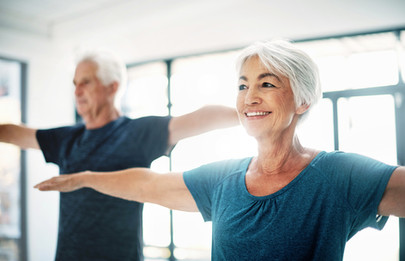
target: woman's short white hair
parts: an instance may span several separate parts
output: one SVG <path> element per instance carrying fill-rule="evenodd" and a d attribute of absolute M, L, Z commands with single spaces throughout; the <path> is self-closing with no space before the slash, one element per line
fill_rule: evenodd
<path fill-rule="evenodd" d="M 119 101 L 126 86 L 127 77 L 126 68 L 124 62 L 111 52 L 104 50 L 90 50 L 92 51 L 87 51 L 78 56 L 76 64 L 84 62 L 93 62 L 97 67 L 96 77 L 100 80 L 102 84 L 106 86 L 116 82 L 118 83 L 118 90 L 116 96 L 116 105 L 118 105 Z"/>
<path fill-rule="evenodd" d="M 309 105 L 311 107 L 317 103 L 320 98 L 322 93 L 320 84 L 318 68 L 314 61 L 303 51 L 288 41 L 284 40 L 273 40 L 275 41 L 261 42 L 257 42 L 249 46 L 243 50 L 238 59 L 236 64 L 238 73 L 240 73 L 243 65 L 249 58 L 257 56 L 261 61 L 265 67 L 271 71 L 274 71 L 288 78 L 293 92 L 296 106 L 300 106 L 304 104 Z"/>

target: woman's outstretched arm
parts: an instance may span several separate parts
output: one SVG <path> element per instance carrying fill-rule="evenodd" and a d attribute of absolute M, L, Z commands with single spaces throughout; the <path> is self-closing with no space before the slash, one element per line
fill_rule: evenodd
<path fill-rule="evenodd" d="M 183 178 L 183 173 L 173 173 L 161 174 L 154 172 L 147 168 L 134 168 L 119 171 L 107 172 L 96 172 L 88 171 L 71 174 L 60 175 L 44 181 L 33 187 L 43 191 L 52 191 L 69 192 L 83 188 L 91 188 L 101 193 L 128 200 L 153 203 L 161 205 L 171 209 L 194 212 L 199 211 L 191 194 L 185 184 Z"/>
<path fill-rule="evenodd" d="M 379 205 L 378 210 L 378 214 L 386 216 L 393 215 L 395 216 L 405 218 L 405 166 L 399 166 L 393 173 L 389 181 L 382 199 Z"/>

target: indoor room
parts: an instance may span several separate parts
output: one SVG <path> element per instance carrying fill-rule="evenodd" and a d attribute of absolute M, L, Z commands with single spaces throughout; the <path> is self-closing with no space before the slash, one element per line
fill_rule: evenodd
<path fill-rule="evenodd" d="M 307 1 L 245 0 L 153 0 L 149 1 L 129 0 L 60 1 L 42 0 L 0 0 L 0 124 L 22 124 L 34 129 L 48 129 L 79 124 L 84 120 L 76 108 L 77 79 L 75 75 L 77 57 L 87 51 L 108 50 L 121 59 L 126 67 L 127 80 L 117 104 L 121 114 L 131 119 L 153 116 L 164 117 L 180 117 L 208 105 L 217 105 L 235 108 L 240 85 L 236 62 L 243 49 L 256 42 L 283 39 L 291 41 L 313 59 L 319 69 L 322 97 L 296 131 L 302 145 L 329 152 L 338 151 L 360 154 L 393 166 L 405 166 L 405 59 L 405 0 L 311 0 Z M 40 149 L 25 149 L 0 141 L 0 261 L 54 261 L 60 229 L 60 191 L 43 192 L 33 187 L 37 184 L 60 174 L 58 165 L 46 161 Z M 152 203 L 145 203 L 141 209 L 140 230 L 141 237 L 140 250 L 146 261 L 207 261 L 212 259 L 212 222 L 205 222 L 200 213 L 174 210 Z M 151 162 L 150 169 L 159 173 L 187 171 L 212 162 L 257 156 L 259 149 L 255 139 L 247 134 L 242 125 L 211 130 L 179 140 L 168 155 L 159 156 Z M 391 215 L 381 231 L 370 227 L 364 228 L 348 240 L 344 250 L 344 261 L 368 260 L 377 261 L 405 261 L 405 220 Z M 88 217 L 88 228 L 92 226 L 92 218 Z M 106 238 L 105 249 L 112 243 Z"/>

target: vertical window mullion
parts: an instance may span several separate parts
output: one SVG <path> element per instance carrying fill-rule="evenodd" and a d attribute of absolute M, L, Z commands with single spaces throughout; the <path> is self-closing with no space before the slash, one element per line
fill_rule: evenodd
<path fill-rule="evenodd" d="M 333 121 L 334 139 L 334 148 L 335 150 L 339 150 L 339 133 L 338 116 L 338 111 L 337 98 L 333 98 L 335 99 L 330 99 L 332 100 L 333 108 Z"/>
<path fill-rule="evenodd" d="M 405 139 L 402 134 L 405 133 L 405 108 L 404 104 L 405 94 L 405 84 L 402 71 L 404 69 L 401 65 L 401 59 L 405 59 L 405 57 L 401 57 L 404 52 L 403 48 L 401 44 L 401 31 L 394 31 L 397 39 L 397 51 L 399 59 L 398 60 L 398 70 L 399 78 L 398 85 L 403 87 L 400 87 L 401 92 L 395 94 L 394 98 L 395 100 L 395 110 L 397 141 L 397 159 L 399 165 L 405 165 Z M 399 218 L 399 261 L 405 261 L 405 218 Z"/>
<path fill-rule="evenodd" d="M 172 105 L 171 94 L 171 70 L 172 60 L 168 60 L 166 61 L 167 71 L 167 94 L 168 102 L 167 106 L 168 110 L 168 115 L 172 117 L 171 109 Z M 175 261 L 176 259 L 174 256 L 174 249 L 175 249 L 173 233 L 173 212 L 174 211 L 170 210 L 170 243 L 169 247 L 170 255 L 169 260 L 171 261 Z M 172 171 L 172 157 L 170 153 L 169 158 L 169 171 Z"/>
<path fill-rule="evenodd" d="M 403 135 L 405 132 L 405 107 L 404 103 L 405 95 L 405 85 L 402 84 L 401 92 L 395 94 L 395 110 L 397 141 L 397 160 L 399 165 L 405 165 L 405 138 Z M 399 218 L 399 261 L 405 261 L 405 218 Z"/>

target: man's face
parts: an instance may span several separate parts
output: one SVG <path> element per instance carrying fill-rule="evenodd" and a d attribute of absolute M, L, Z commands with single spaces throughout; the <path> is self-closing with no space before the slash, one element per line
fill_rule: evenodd
<path fill-rule="evenodd" d="M 75 95 L 77 111 L 79 115 L 83 117 L 90 116 L 96 117 L 100 111 L 104 108 L 108 106 L 113 106 L 113 95 L 109 86 L 104 86 L 101 82 L 97 77 L 97 65 L 92 62 L 84 61 L 77 65 L 73 82 L 75 86 Z"/>

